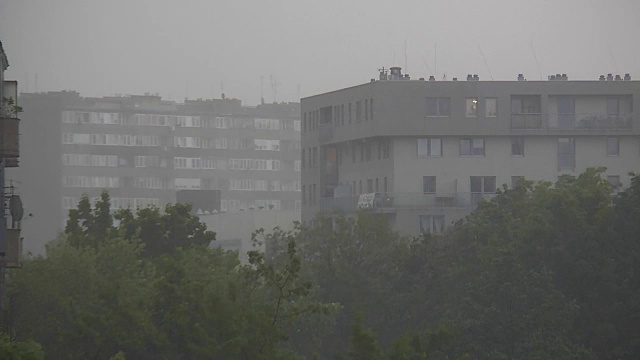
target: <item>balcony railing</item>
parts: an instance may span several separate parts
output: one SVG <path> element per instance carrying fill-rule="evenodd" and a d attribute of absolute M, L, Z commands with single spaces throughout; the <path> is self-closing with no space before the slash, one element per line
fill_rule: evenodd
<path fill-rule="evenodd" d="M 570 113 L 566 114 L 549 114 L 549 128 L 555 130 L 571 129 L 594 130 L 631 130 L 633 126 L 633 114 L 605 114 L 585 113 L 579 114 Z"/>
<path fill-rule="evenodd" d="M 332 124 L 330 123 L 326 123 L 328 124 L 320 124 L 319 127 L 319 137 L 320 143 L 327 143 L 332 141 L 333 139 L 333 134 L 334 128 Z"/>
<path fill-rule="evenodd" d="M 518 114 L 511 114 L 511 129 L 523 129 L 525 130 L 530 129 L 542 129 L 542 114 L 538 113 L 522 113 Z"/>
<path fill-rule="evenodd" d="M 339 197 L 321 198 L 319 203 L 321 212 L 342 212 L 347 213 L 354 212 L 361 208 L 376 210 L 417 209 L 442 208 L 471 208 L 476 206 L 481 200 L 492 198 L 496 194 L 466 193 L 441 194 L 405 193 L 375 193 L 372 200 L 367 204 L 359 204 L 361 197 L 358 195 L 354 195 Z"/>

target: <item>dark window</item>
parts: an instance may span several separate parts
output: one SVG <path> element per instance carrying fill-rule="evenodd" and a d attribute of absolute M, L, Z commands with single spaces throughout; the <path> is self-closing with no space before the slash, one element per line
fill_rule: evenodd
<path fill-rule="evenodd" d="M 387 177 L 384 177 L 383 186 L 383 191 L 386 193 L 388 191 L 387 182 Z"/>
<path fill-rule="evenodd" d="M 464 139 L 460 139 L 460 156 L 485 156 L 484 142 L 484 138 L 466 138 Z"/>
<path fill-rule="evenodd" d="M 373 99 L 370 99 L 369 102 L 369 107 L 370 119 L 372 122 L 374 118 L 373 115 Z"/>
<path fill-rule="evenodd" d="M 419 223 L 420 233 L 439 233 L 444 231 L 445 223 L 445 219 L 444 215 L 418 215 Z"/>
<path fill-rule="evenodd" d="M 559 138 L 558 141 L 557 156 L 558 154 L 558 170 L 573 170 L 575 167 L 575 143 L 573 138 Z"/>
<path fill-rule="evenodd" d="M 379 180 L 377 177 L 375 180 L 375 192 L 379 192 Z"/>
<path fill-rule="evenodd" d="M 426 194 L 434 194 L 436 191 L 436 177 L 434 176 L 423 176 L 423 193 Z"/>
<path fill-rule="evenodd" d="M 515 137 L 511 138 L 511 148 L 512 156 L 523 156 L 525 155 L 524 150 L 524 137 Z"/>
<path fill-rule="evenodd" d="M 373 179 L 368 179 L 367 182 L 367 191 L 368 193 L 372 193 L 373 191 Z"/>
<path fill-rule="evenodd" d="M 611 138 L 607 138 L 607 155 L 610 156 L 619 156 L 620 154 L 619 142 L 619 138 L 615 137 L 609 137 Z"/>
<path fill-rule="evenodd" d="M 365 100 L 365 109 L 364 107 L 365 113 L 365 121 L 368 121 L 369 119 L 369 107 L 368 102 L 369 104 L 368 100 Z"/>
<path fill-rule="evenodd" d="M 524 177 L 522 176 L 512 176 L 511 179 L 511 188 L 514 189 L 518 186 L 520 182 L 524 180 Z"/>
<path fill-rule="evenodd" d="M 350 125 L 352 122 L 352 105 L 350 102 L 348 105 L 348 121 Z"/>
<path fill-rule="evenodd" d="M 446 117 L 450 115 L 450 98 L 439 98 L 427 97 L 426 100 L 426 116 L 433 117 Z"/>
<path fill-rule="evenodd" d="M 442 156 L 442 142 L 440 138 L 431 138 L 427 139 L 418 139 L 418 157 L 438 157 Z"/>

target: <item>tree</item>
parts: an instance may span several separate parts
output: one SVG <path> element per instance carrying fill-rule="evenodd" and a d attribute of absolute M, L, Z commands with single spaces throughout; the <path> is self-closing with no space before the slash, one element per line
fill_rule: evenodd
<path fill-rule="evenodd" d="M 0 332 L 0 358 L 8 360 L 44 360 L 44 353 L 38 343 L 30 340 L 23 342 L 19 342 L 11 341 L 8 335 Z"/>

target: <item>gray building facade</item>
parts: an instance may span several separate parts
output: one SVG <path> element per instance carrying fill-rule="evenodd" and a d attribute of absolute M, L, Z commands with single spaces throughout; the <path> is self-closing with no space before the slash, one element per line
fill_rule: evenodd
<path fill-rule="evenodd" d="M 257 208 L 270 208 L 295 211 L 300 209 L 300 109 L 298 103 L 263 104 L 253 107 L 244 106 L 237 99 L 186 100 L 183 104 L 164 100 L 158 96 L 150 95 L 93 98 L 81 97 L 77 92 L 52 92 L 46 93 L 20 94 L 24 109 L 23 148 L 25 165 L 15 176 L 22 183 L 24 206 L 38 221 L 38 227 L 25 233 L 25 245 L 29 251 L 41 252 L 46 242 L 56 237 L 64 228 L 68 210 L 75 207 L 83 193 L 96 200 L 104 188 L 110 192 L 112 209 L 160 206 L 176 201 L 176 190 L 220 190 L 220 212 L 235 212 Z"/>
<path fill-rule="evenodd" d="M 309 222 L 318 213 L 353 212 L 358 208 L 367 208 L 385 218 L 398 230 L 412 234 L 441 231 L 454 221 L 469 213 L 481 199 L 492 197 L 501 186 L 514 186 L 520 178 L 555 181 L 561 174 L 578 174 L 590 166 L 605 166 L 609 183 L 624 186 L 629 184 L 629 172 L 640 170 L 640 118 L 634 112 L 634 105 L 640 101 L 640 82 L 624 77 L 603 76 L 594 81 L 569 81 L 566 75 L 554 75 L 547 81 L 527 81 L 520 75 L 517 81 L 482 81 L 471 75 L 464 81 L 411 80 L 397 68 L 392 68 L 392 73 L 381 72 L 379 79 L 368 83 L 302 99 L 302 221 Z"/>

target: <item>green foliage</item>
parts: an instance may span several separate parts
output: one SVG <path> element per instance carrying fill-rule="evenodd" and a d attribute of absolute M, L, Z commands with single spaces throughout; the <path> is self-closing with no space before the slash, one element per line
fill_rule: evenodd
<path fill-rule="evenodd" d="M 40 344 L 30 340 L 23 342 L 19 342 L 11 341 L 8 335 L 0 332 L 0 359 L 9 360 L 44 360 L 44 353 L 41 348 Z"/>
<path fill-rule="evenodd" d="M 93 209 L 86 195 L 70 214 L 64 237 L 48 245 L 46 256 L 26 260 L 22 269 L 10 273 L 10 293 L 17 340 L 35 339 L 51 358 L 85 359 L 133 358 L 202 359 L 218 358 L 267 359 L 379 359 L 402 360 L 487 359 L 640 359 L 640 206 L 640 177 L 633 175 L 631 186 L 615 195 L 603 176 L 604 169 L 589 169 L 578 176 L 562 176 L 555 184 L 521 181 L 515 189 L 503 188 L 493 200 L 482 202 L 474 212 L 443 234 L 426 234 L 414 239 L 403 238 L 389 229 L 386 214 L 365 213 L 316 219 L 315 226 L 296 225 L 293 230 L 255 231 L 253 241 L 267 252 L 250 251 L 247 264 L 240 264 L 236 253 L 205 247 L 215 236 L 182 205 L 119 212 L 110 217 L 106 192 Z"/>
<path fill-rule="evenodd" d="M 23 111 L 22 107 L 17 105 L 13 98 L 2 97 L 2 103 L 0 109 L 2 109 L 2 112 L 0 113 L 0 117 L 12 118 L 16 118 L 17 117 L 19 113 Z"/>

